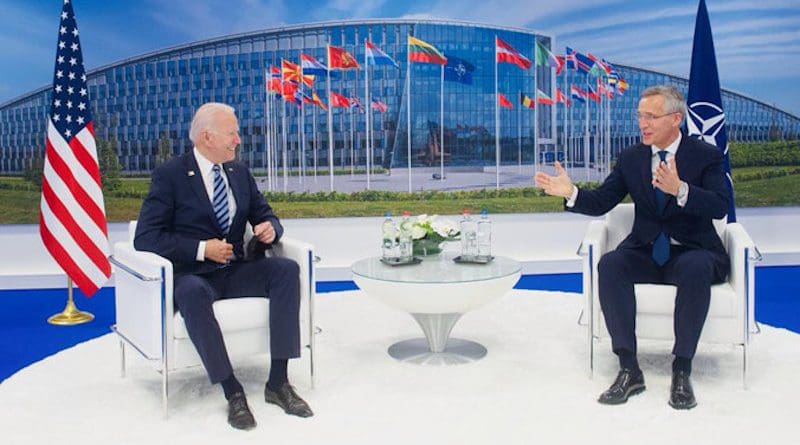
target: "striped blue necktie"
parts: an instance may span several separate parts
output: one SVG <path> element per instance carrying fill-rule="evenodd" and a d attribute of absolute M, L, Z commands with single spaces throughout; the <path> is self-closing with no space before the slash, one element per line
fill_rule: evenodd
<path fill-rule="evenodd" d="M 212 203 L 215 215 L 220 228 L 222 229 L 223 234 L 227 235 L 229 228 L 229 209 L 226 185 L 222 178 L 219 165 L 214 165 L 213 168 L 214 175 L 213 180 L 213 198 Z"/>
<path fill-rule="evenodd" d="M 668 261 L 670 254 L 670 244 L 669 239 L 666 234 L 662 231 L 658 235 L 653 243 L 652 256 L 654 260 L 659 266 L 663 266 Z M 666 198 L 664 192 L 658 188 L 654 188 L 655 196 L 658 213 L 659 215 L 663 214 Z M 666 160 L 667 151 L 662 150 L 658 152 L 661 162 L 665 162 Z"/>

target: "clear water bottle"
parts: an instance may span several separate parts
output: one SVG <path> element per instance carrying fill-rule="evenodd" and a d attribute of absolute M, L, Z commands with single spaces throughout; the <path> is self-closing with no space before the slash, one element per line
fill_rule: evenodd
<path fill-rule="evenodd" d="M 488 216 L 488 212 L 486 209 L 482 209 L 480 218 L 477 222 L 477 256 L 480 261 L 488 261 L 491 257 L 491 241 L 492 223 Z"/>
<path fill-rule="evenodd" d="M 413 258 L 412 223 L 408 211 L 403 211 L 402 216 L 403 214 L 399 227 L 399 256 L 401 261 L 409 261 Z"/>
<path fill-rule="evenodd" d="M 460 222 L 461 244 L 462 245 L 461 254 L 462 259 L 467 260 L 474 260 L 477 254 L 477 226 L 475 221 L 471 218 L 469 209 L 465 209 L 463 212 L 463 216 Z"/>
<path fill-rule="evenodd" d="M 385 214 L 385 219 L 382 225 L 382 257 L 387 260 L 393 260 L 397 258 L 396 239 L 397 233 L 397 229 L 394 221 L 393 221 L 391 212 L 386 211 Z"/>

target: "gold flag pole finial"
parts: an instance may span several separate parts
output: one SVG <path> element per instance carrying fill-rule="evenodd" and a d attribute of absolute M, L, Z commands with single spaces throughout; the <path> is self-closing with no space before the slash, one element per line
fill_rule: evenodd
<path fill-rule="evenodd" d="M 81 311 L 75 306 L 73 298 L 73 284 L 71 278 L 68 278 L 68 297 L 66 305 L 64 309 L 61 313 L 52 316 L 48 318 L 48 323 L 55 325 L 74 325 L 88 322 L 94 319 L 94 315 L 88 312 Z"/>

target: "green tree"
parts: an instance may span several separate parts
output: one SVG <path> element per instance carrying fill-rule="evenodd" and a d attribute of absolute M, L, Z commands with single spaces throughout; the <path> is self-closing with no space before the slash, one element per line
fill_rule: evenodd
<path fill-rule="evenodd" d="M 28 161 L 28 163 L 23 172 L 23 178 L 31 183 L 40 190 L 42 184 L 42 180 L 44 159 L 42 154 L 43 150 L 39 149 L 34 157 Z"/>
<path fill-rule="evenodd" d="M 118 158 L 117 151 L 117 143 L 114 137 L 108 140 L 96 138 L 96 142 L 98 157 L 99 168 L 104 192 L 108 192 L 113 191 L 119 188 L 121 184 L 120 174 L 121 168 Z"/>
<path fill-rule="evenodd" d="M 172 146 L 172 142 L 170 138 L 168 138 L 166 132 L 161 132 L 158 143 L 158 150 L 156 158 L 156 165 L 160 165 L 172 158 L 173 154 Z"/>

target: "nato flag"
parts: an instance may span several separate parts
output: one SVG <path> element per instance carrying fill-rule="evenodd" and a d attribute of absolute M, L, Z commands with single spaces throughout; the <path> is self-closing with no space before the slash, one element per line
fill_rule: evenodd
<path fill-rule="evenodd" d="M 466 60 L 447 54 L 447 63 L 444 68 L 444 80 L 449 81 L 453 81 L 471 85 L 472 83 L 472 74 L 475 69 L 475 66 Z"/>
<path fill-rule="evenodd" d="M 700 0 L 696 21 L 687 100 L 688 110 L 687 122 L 688 134 L 718 147 L 724 154 L 724 165 L 730 197 L 730 207 L 728 213 L 728 222 L 736 222 L 735 207 L 725 124 L 725 116 L 722 106 L 721 95 L 713 39 L 705 0 Z"/>

